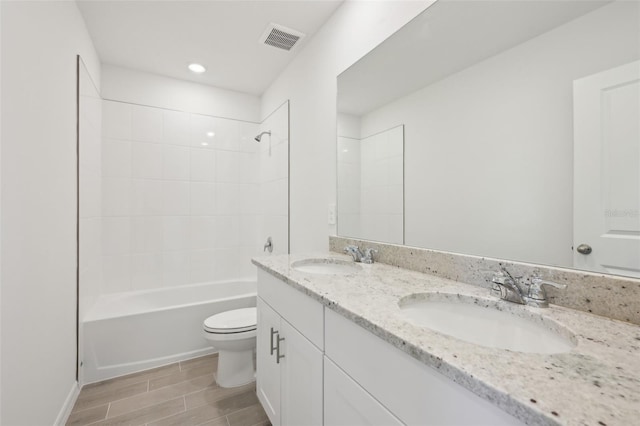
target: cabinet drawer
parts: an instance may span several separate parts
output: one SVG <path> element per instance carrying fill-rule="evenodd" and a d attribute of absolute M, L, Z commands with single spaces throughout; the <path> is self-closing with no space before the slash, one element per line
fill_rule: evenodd
<path fill-rule="evenodd" d="M 297 290 L 291 287 L 258 267 L 258 295 L 296 329 L 316 346 L 322 350 L 324 347 L 324 339 L 323 326 L 324 316 L 323 305 Z"/>
<path fill-rule="evenodd" d="M 325 309 L 325 354 L 361 386 L 405 424 L 470 425 L 524 425 L 518 420 L 497 407 L 447 378 L 432 368 L 425 365 L 354 323 L 329 309 Z"/>
<path fill-rule="evenodd" d="M 345 425 L 354 426 L 398 426 L 403 425 L 400 421 L 330 360 L 325 355 L 324 360 L 324 426 L 341 426 Z"/>

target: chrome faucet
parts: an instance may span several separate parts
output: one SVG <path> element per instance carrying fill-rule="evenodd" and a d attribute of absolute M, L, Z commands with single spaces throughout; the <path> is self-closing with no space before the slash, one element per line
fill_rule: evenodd
<path fill-rule="evenodd" d="M 344 248 L 344 252 L 351 255 L 354 261 L 355 262 L 359 262 L 367 264 L 374 264 L 374 254 L 378 254 L 378 250 L 370 248 L 365 249 L 363 253 L 358 246 L 353 245 L 349 245 Z"/>
<path fill-rule="evenodd" d="M 491 290 L 492 294 L 504 300 L 520 304 L 525 304 L 523 291 L 520 284 L 522 276 L 514 277 L 507 271 L 505 267 L 501 266 L 499 272 L 495 273 L 491 281 L 493 284 Z"/>
<path fill-rule="evenodd" d="M 527 298 L 527 304 L 535 306 L 545 308 L 549 306 L 547 298 L 546 292 L 543 286 L 548 285 L 560 289 L 564 289 L 568 286 L 565 284 L 561 284 L 550 281 L 544 280 L 542 278 L 539 274 L 534 274 L 531 279 L 531 282 L 528 287 L 529 290 Z"/>
<path fill-rule="evenodd" d="M 500 271 L 495 274 L 491 280 L 493 284 L 491 290 L 492 294 L 504 300 L 516 303 L 545 308 L 549 306 L 546 293 L 542 285 L 549 285 L 561 289 L 567 288 L 565 284 L 559 284 L 554 282 L 543 280 L 539 274 L 534 274 L 531 278 L 530 283 L 524 282 L 521 276 L 512 276 L 503 265 Z"/>

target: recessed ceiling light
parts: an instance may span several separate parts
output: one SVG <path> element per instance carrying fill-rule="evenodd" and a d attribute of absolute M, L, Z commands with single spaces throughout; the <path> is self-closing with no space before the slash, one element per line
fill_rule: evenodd
<path fill-rule="evenodd" d="M 206 71 L 206 69 L 203 65 L 196 63 L 192 63 L 188 65 L 188 69 L 195 73 L 202 73 Z"/>
<path fill-rule="evenodd" d="M 206 142 L 202 142 L 201 145 L 203 146 L 207 146 L 210 145 Z"/>
<path fill-rule="evenodd" d="M 206 133 L 206 136 L 212 138 L 215 136 L 215 132 L 211 131 L 210 131 Z"/>

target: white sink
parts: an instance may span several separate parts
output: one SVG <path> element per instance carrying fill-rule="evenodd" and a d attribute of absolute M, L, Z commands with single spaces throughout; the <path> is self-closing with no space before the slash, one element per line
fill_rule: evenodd
<path fill-rule="evenodd" d="M 403 316 L 412 323 L 467 342 L 483 346 L 505 349 L 519 352 L 549 354 L 569 352 L 577 343 L 571 332 L 556 322 L 534 313 L 517 304 L 507 305 L 507 312 L 504 303 L 510 302 L 501 302 L 454 294 L 442 293 L 421 293 L 405 297 L 398 303 Z"/>
<path fill-rule="evenodd" d="M 358 265 L 353 262 L 344 261 L 339 259 L 334 259 L 318 258 L 316 259 L 308 259 L 292 262 L 291 267 L 296 270 L 302 272 L 314 274 L 337 275 L 343 275 L 354 274 L 362 270 L 361 266 Z"/>

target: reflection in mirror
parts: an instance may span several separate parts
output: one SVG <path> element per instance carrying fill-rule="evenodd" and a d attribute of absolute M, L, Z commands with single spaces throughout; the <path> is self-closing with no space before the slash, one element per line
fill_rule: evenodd
<path fill-rule="evenodd" d="M 337 156 L 338 186 L 338 223 L 340 235 L 354 238 L 374 240 L 398 244 L 403 244 L 403 160 L 404 126 L 400 125 L 365 137 L 361 137 L 357 117 L 340 114 Z"/>
<path fill-rule="evenodd" d="M 361 134 L 372 135 L 403 122 L 405 128 L 405 241 L 407 245 L 475 255 L 640 277 L 640 3 L 633 1 L 454 1 L 440 0 L 338 77 L 338 114 L 357 118 Z M 340 236 L 350 228 L 337 224 Z"/>

